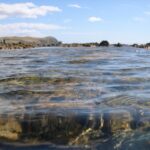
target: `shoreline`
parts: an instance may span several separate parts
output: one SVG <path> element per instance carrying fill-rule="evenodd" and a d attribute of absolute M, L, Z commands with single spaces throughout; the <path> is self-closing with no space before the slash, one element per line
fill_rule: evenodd
<path fill-rule="evenodd" d="M 106 47 L 110 46 L 119 47 L 128 46 L 138 48 L 143 48 L 149 50 L 150 50 L 150 43 L 142 44 L 130 44 L 116 43 L 113 44 L 106 40 L 103 40 L 99 42 L 94 42 L 76 43 L 65 43 L 61 42 L 55 38 L 50 36 L 48 37 L 38 38 L 40 37 L 19 37 L 13 36 L 15 37 L 0 37 L 0 50 L 13 50 L 20 49 L 18 50 L 34 48 L 49 47 L 56 47 L 54 46 L 67 48 L 74 47 L 85 47 L 89 48 L 100 47 Z"/>
<path fill-rule="evenodd" d="M 0 51 L 5 51 L 9 50 L 7 51 L 21 50 L 36 49 L 45 48 L 43 49 L 48 48 L 57 48 L 55 47 L 60 48 L 95 48 L 106 47 L 104 48 L 111 47 L 119 48 L 124 47 L 130 47 L 140 49 L 150 50 L 150 48 L 135 47 L 131 45 L 126 45 L 119 47 L 113 45 L 107 46 L 96 46 L 98 47 L 90 46 L 92 47 L 86 46 L 68 46 L 68 47 L 61 45 L 63 46 L 52 46 L 38 47 L 33 47 L 21 48 L 23 47 L 19 48 L 6 48 L 0 49 Z"/>

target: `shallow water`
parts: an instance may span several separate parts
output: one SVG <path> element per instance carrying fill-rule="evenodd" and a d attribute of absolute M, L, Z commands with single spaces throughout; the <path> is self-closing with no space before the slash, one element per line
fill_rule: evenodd
<path fill-rule="evenodd" d="M 0 51 L 0 140 L 0 148 L 5 150 L 32 149 L 40 150 L 55 149 L 105 149 L 111 150 L 115 149 L 124 150 L 135 150 L 139 149 L 146 150 L 150 149 L 150 60 L 150 51 L 128 47 L 116 48 L 112 47 L 108 48 L 55 48 L 43 48 L 23 50 L 10 50 Z"/>

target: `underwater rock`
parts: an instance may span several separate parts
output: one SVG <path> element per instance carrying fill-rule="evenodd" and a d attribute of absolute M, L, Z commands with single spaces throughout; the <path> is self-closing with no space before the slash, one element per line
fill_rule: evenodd
<path fill-rule="evenodd" d="M 0 117 L 0 138 L 2 138 L 15 141 L 19 139 L 20 134 L 22 131 L 21 125 L 18 121 L 18 120 L 11 116 L 6 117 L 8 118 L 4 118 Z"/>
<path fill-rule="evenodd" d="M 110 110 L 104 113 L 104 126 L 102 130 L 104 131 L 102 132 L 109 133 L 115 133 L 117 131 L 122 130 L 126 131 L 124 130 L 130 130 L 131 128 L 131 124 L 133 120 L 133 118 L 130 112 L 126 110 L 118 109 L 112 109 L 114 110 Z"/>
<path fill-rule="evenodd" d="M 138 121 L 137 120 L 138 127 L 144 130 L 145 130 L 149 129 L 150 131 L 150 111 L 142 110 L 140 110 L 140 113 Z"/>
<path fill-rule="evenodd" d="M 49 142 L 54 144 L 73 145 L 89 145 L 93 140 L 102 138 L 111 135 L 115 135 L 118 133 L 126 133 L 131 132 L 135 129 L 139 128 L 143 130 L 148 130 L 150 126 L 150 122 L 149 111 L 141 110 L 139 111 L 122 108 L 117 108 L 105 109 L 98 112 L 94 112 L 88 108 L 84 108 L 84 114 L 81 110 L 74 108 L 74 112 L 72 108 L 61 108 L 52 106 L 54 107 L 48 109 L 50 110 L 46 112 L 35 111 L 27 112 L 20 114 L 4 115 L 0 115 L 0 139 L 6 141 L 18 141 L 22 143 L 30 143 L 28 144 L 36 143 Z M 133 128 L 134 122 L 137 128 Z"/>
<path fill-rule="evenodd" d="M 125 149 L 132 150 L 138 150 L 136 149 L 149 150 L 150 148 L 150 133 L 146 131 L 147 132 L 143 132 L 142 130 L 142 132 L 139 130 L 135 131 L 135 132 L 128 135 L 127 134 L 125 138 L 123 138 L 123 142 L 121 143 L 119 148 L 117 149 L 123 150 L 127 150 Z"/>

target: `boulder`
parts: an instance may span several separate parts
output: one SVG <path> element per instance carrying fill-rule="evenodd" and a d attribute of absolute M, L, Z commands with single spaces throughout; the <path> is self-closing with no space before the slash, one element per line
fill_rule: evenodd
<path fill-rule="evenodd" d="M 109 42 L 107 41 L 102 41 L 99 46 L 109 47 L 107 46 L 109 46 Z"/>
<path fill-rule="evenodd" d="M 11 116 L 7 116 L 6 119 L 4 116 L 4 119 L 1 115 L 0 120 L 0 137 L 1 139 L 5 139 L 14 141 L 18 140 L 22 131 L 22 129 L 21 125 L 16 118 Z"/>
<path fill-rule="evenodd" d="M 124 131 L 129 130 L 131 129 L 131 125 L 133 120 L 133 118 L 131 114 L 128 110 L 117 109 L 114 109 L 110 110 L 104 113 L 104 126 L 102 130 L 104 131 L 102 132 L 109 133 L 115 133 L 115 132 L 123 130 Z"/>

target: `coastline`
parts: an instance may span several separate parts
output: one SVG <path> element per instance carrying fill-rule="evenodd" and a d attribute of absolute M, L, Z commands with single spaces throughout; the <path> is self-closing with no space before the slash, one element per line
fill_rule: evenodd
<path fill-rule="evenodd" d="M 36 37 L 0 37 L 0 50 L 4 50 L 7 49 L 11 50 L 16 49 L 25 49 L 39 47 L 45 47 L 58 46 L 62 43 L 55 38 L 53 37 L 46 37 L 42 38 Z"/>
<path fill-rule="evenodd" d="M 119 43 L 111 44 L 106 40 L 104 40 L 100 42 L 96 42 L 80 43 L 63 43 L 57 40 L 56 38 L 52 37 L 39 38 L 37 37 L 0 37 L 0 50 L 21 50 L 33 48 L 51 47 L 61 47 L 68 48 L 73 47 L 78 48 L 85 47 L 89 48 L 100 47 L 106 47 L 110 46 L 119 47 L 128 46 L 138 48 L 143 48 L 149 50 L 150 50 L 150 43 L 142 44 L 123 44 Z"/>
<path fill-rule="evenodd" d="M 10 47 L 6 48 L 0 48 L 0 51 L 6 51 L 9 50 L 7 51 L 21 50 L 34 49 L 38 49 L 45 48 L 43 49 L 48 48 L 56 48 L 54 47 L 61 48 L 92 48 L 105 47 L 103 46 L 69 46 L 59 45 L 57 46 L 43 46 L 37 47 L 39 46 L 32 47 L 34 46 L 28 47 L 14 47 L 8 48 Z M 150 50 L 150 46 L 149 48 L 143 47 L 135 47 L 131 45 L 125 45 L 120 47 L 131 47 L 141 49 Z M 110 45 L 108 46 L 104 46 L 107 47 L 112 47 L 121 48 L 114 45 Z"/>

